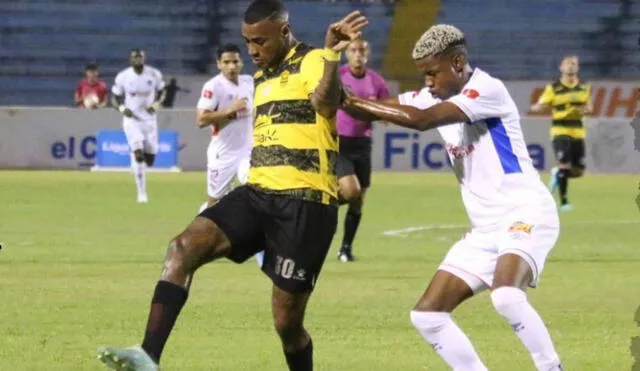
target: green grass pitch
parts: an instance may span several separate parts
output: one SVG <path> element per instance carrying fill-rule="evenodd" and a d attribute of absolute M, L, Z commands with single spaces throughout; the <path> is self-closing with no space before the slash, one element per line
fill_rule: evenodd
<path fill-rule="evenodd" d="M 167 242 L 192 220 L 205 196 L 205 173 L 148 174 L 149 205 L 135 204 L 135 185 L 130 174 L 74 172 L 5 172 L 0 172 L 0 302 L 0 370 L 30 371 L 41 370 L 101 370 L 95 356 L 97 347 L 104 344 L 129 346 L 140 342 L 154 285 L 161 268 Z M 451 174 L 411 173 L 375 174 L 354 251 L 361 260 L 352 264 L 339 263 L 335 257 L 340 228 L 311 302 L 305 322 L 314 339 L 317 371 L 447 370 L 445 366 L 409 323 L 409 310 L 418 299 L 448 248 L 466 231 L 462 227 L 437 228 L 444 225 L 465 225 L 466 220 L 455 179 Z M 567 370 L 594 371 L 630 370 L 632 361 L 630 349 L 631 338 L 640 332 L 633 315 L 640 304 L 640 218 L 636 204 L 637 176 L 589 176 L 570 183 L 570 196 L 577 209 L 561 215 L 561 236 L 548 261 L 538 289 L 530 290 L 530 298 L 548 326 Z M 270 310 L 270 282 L 258 269 L 254 259 L 240 266 L 223 260 L 203 267 L 196 275 L 190 298 L 163 355 L 164 370 L 242 370 L 281 371 L 286 367 L 272 324 Z M 490 370 L 534 370 L 531 360 L 509 326 L 493 311 L 486 292 L 466 303 L 455 314 L 455 319 L 467 333 Z M 389 236 L 384 232 L 422 226 L 428 228 Z"/>

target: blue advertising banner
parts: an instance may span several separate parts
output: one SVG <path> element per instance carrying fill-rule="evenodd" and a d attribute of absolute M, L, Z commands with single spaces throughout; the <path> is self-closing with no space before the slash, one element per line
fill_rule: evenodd
<path fill-rule="evenodd" d="M 94 170 L 100 170 L 130 168 L 131 152 L 124 132 L 120 130 L 100 130 L 96 136 L 96 165 Z M 153 167 L 147 170 L 170 171 L 179 171 L 178 167 L 178 133 L 175 131 L 158 131 L 158 150 Z"/>

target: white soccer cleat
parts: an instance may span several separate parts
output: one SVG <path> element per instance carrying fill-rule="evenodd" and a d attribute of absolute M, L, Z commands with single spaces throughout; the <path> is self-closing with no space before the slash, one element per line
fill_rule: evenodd
<path fill-rule="evenodd" d="M 146 194 L 138 194 L 137 198 L 137 202 L 140 203 L 146 203 L 148 202 L 148 198 Z"/>
<path fill-rule="evenodd" d="M 109 368 L 119 371 L 159 371 L 159 367 L 144 350 L 137 346 L 135 347 L 126 348 L 104 347 L 100 347 L 97 359 Z"/>

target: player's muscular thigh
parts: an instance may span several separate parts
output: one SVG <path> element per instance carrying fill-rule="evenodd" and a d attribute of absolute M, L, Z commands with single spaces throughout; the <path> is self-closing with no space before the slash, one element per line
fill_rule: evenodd
<path fill-rule="evenodd" d="M 191 275 L 201 266 L 218 258 L 223 257 L 229 254 L 231 247 L 230 241 L 224 232 L 212 221 L 206 218 L 200 217 L 196 217 L 190 225 L 170 242 L 161 279 L 180 285 L 187 287 L 189 283 Z"/>
<path fill-rule="evenodd" d="M 465 300 L 473 296 L 473 292 L 469 286 L 461 279 L 454 275 L 446 271 L 438 270 L 435 274 L 433 278 L 422 297 L 414 308 L 414 310 L 432 312 L 451 312 L 460 304 Z"/>

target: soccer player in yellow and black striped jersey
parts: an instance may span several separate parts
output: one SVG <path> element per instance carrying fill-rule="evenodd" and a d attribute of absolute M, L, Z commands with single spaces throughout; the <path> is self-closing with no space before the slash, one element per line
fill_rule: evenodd
<path fill-rule="evenodd" d="M 337 224 L 337 181 L 335 171 L 338 148 L 336 128 L 336 113 L 345 95 L 341 87 L 338 72 L 340 54 L 352 40 L 358 39 L 368 20 L 357 11 L 328 27 L 324 49 L 315 49 L 295 40 L 288 22 L 288 13 L 279 0 L 254 0 L 245 12 L 242 34 L 247 44 L 249 54 L 259 69 L 255 76 L 254 139 L 248 183 L 236 189 L 205 210 L 179 235 L 171 241 L 162 273 L 154 294 L 144 339 L 140 348 L 104 348 L 99 356 L 104 363 L 117 369 L 124 365 L 131 370 L 157 370 L 161 353 L 188 295 L 194 272 L 204 264 L 223 256 L 240 264 L 261 250 L 265 251 L 262 269 L 273 281 L 272 310 L 276 328 L 281 340 L 289 371 L 313 371 L 311 338 L 303 326 L 306 306 L 328 252 Z M 220 283 L 233 286 L 234 282 L 220 276 Z"/>
<path fill-rule="evenodd" d="M 558 187 L 560 199 L 560 209 L 564 211 L 571 210 L 572 206 L 568 201 L 568 184 L 569 178 L 582 177 L 585 167 L 584 161 L 585 151 L 584 140 L 585 136 L 584 117 L 592 112 L 591 93 L 591 85 L 580 80 L 578 75 L 579 69 L 579 58 L 574 55 L 568 55 L 563 58 L 560 65 L 561 76 L 558 80 L 546 86 L 537 103 L 530 108 L 534 112 L 539 112 L 551 108 L 552 119 L 551 134 L 553 148 L 558 164 L 552 169 L 549 186 L 552 192 Z"/>

